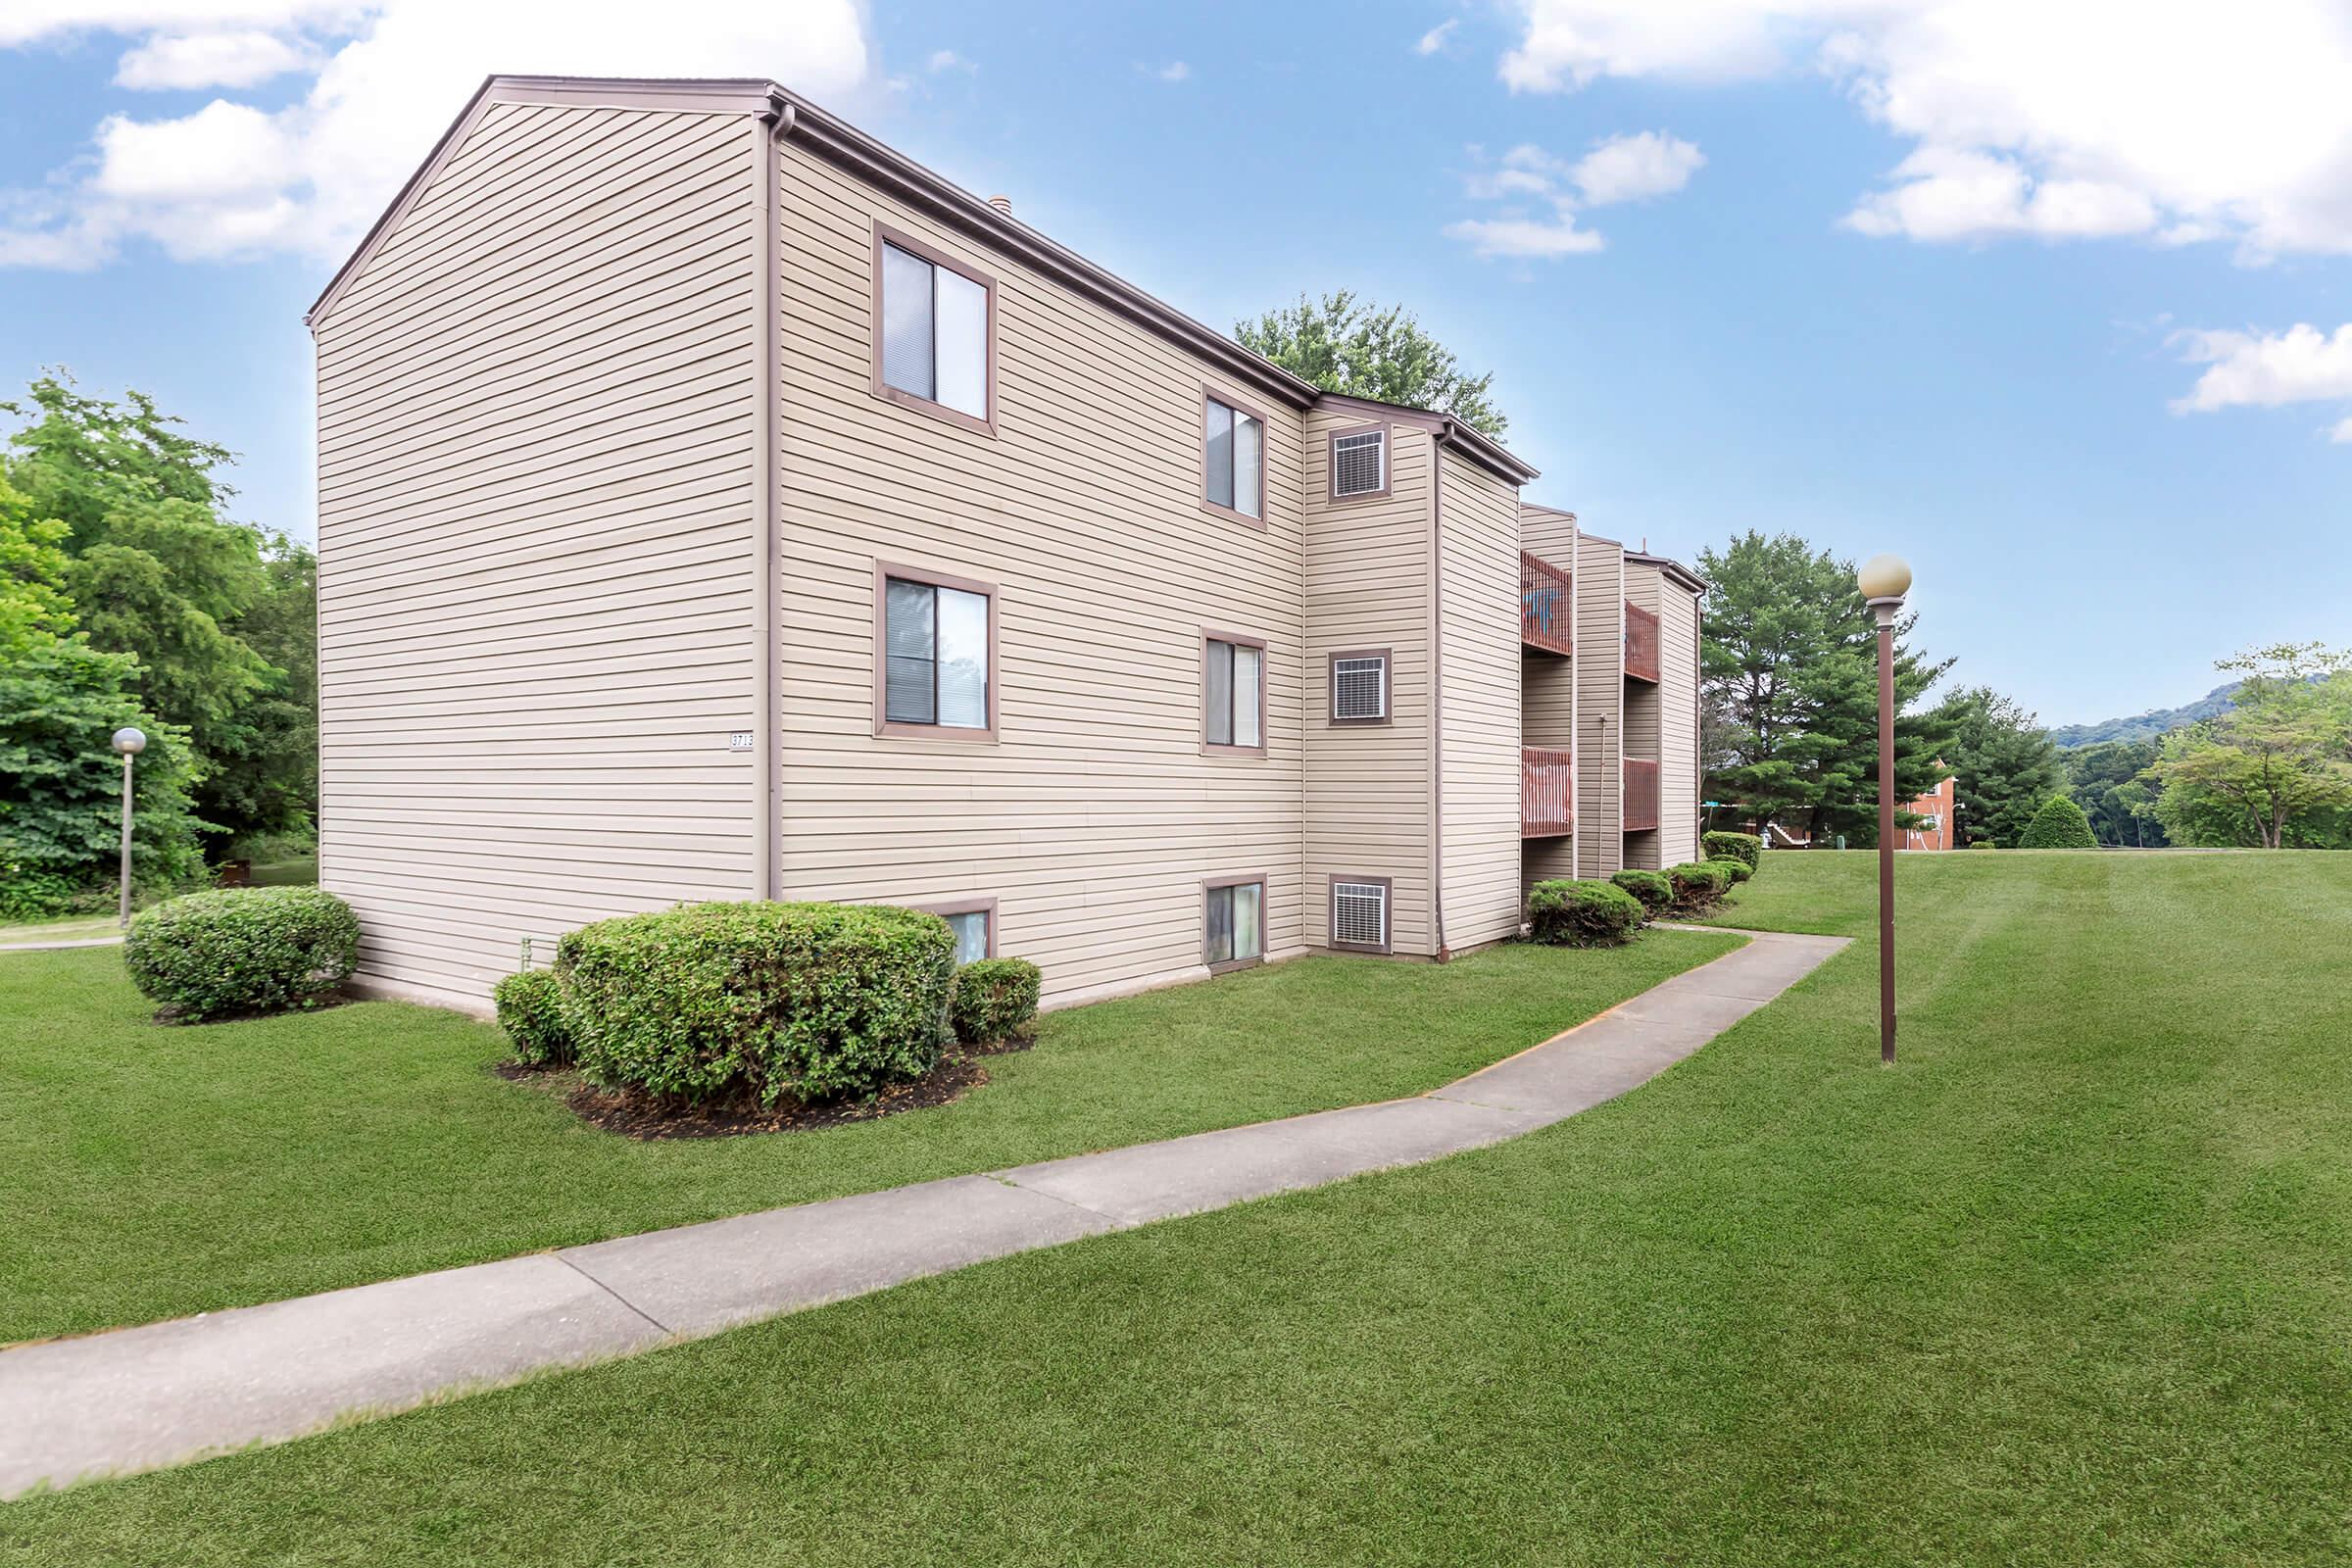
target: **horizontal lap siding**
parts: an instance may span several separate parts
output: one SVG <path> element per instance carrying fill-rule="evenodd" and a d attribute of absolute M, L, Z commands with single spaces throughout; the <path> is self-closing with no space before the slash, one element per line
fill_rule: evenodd
<path fill-rule="evenodd" d="M 1697 600 L 1686 590 L 1669 581 L 1661 592 L 1660 726 L 1661 854 L 1667 864 L 1697 858 L 1697 805 L 1700 787 L 1697 760 L 1698 687 Z"/>
<path fill-rule="evenodd" d="M 1268 950 L 1278 956 L 1301 947 L 1300 785 L 1299 416 L 1214 373 L 1158 338 L 919 217 L 807 154 L 788 137 L 781 144 L 778 663 L 780 876 L 787 896 L 926 903 L 972 896 L 997 899 L 999 952 L 1039 962 L 1052 999 L 1200 973 L 1203 878 L 1264 871 L 1269 876 Z M 997 279 L 999 434 L 993 439 L 873 396 L 869 346 L 871 227 L 876 217 Z M 881 560 L 998 584 L 1000 740 L 990 744 L 874 736 L 872 567 Z M 1267 641 L 1267 758 L 1201 755 L 1200 632 L 1203 625 Z M 1268 528 L 1257 530 L 1200 509 L 1203 382 L 1266 414 Z"/>
<path fill-rule="evenodd" d="M 1579 534 L 1575 568 L 1577 720 L 1577 863 L 1581 876 L 1605 877 L 1623 867 L 1619 806 L 1624 714 L 1623 649 L 1625 570 L 1623 546 L 1605 539 Z"/>
<path fill-rule="evenodd" d="M 1630 759 L 1660 760 L 1662 684 L 1629 679 L 1623 683 L 1625 754 Z M 1655 566 L 1629 562 L 1625 565 L 1625 597 L 1628 602 L 1656 615 L 1660 611 L 1661 574 Z M 1641 831 L 1624 836 L 1624 864 L 1651 870 L 1677 861 L 1661 858 L 1662 837 L 1657 831 Z"/>
<path fill-rule="evenodd" d="M 1471 947 L 1516 935 L 1520 922 L 1520 531 L 1517 488 L 1448 452 L 1440 455 L 1441 541 L 1439 575 L 1443 722 L 1441 728 L 1441 859 L 1446 944 L 1451 948 Z"/>
<path fill-rule="evenodd" d="M 1329 498 L 1329 433 L 1369 423 L 1361 413 L 1326 409 L 1308 415 L 1305 433 L 1305 556 L 1307 731 L 1305 789 L 1306 941 L 1314 947 L 1328 944 L 1328 884 L 1332 875 L 1390 878 L 1392 946 L 1398 954 L 1433 955 L 1438 945 L 1433 917 L 1430 611 L 1432 567 L 1433 444 L 1428 434 L 1409 425 L 1390 425 L 1392 491 L 1389 497 L 1334 504 Z M 1391 724 L 1330 724 L 1329 655 L 1380 647 L 1391 650 Z"/>
<path fill-rule="evenodd" d="M 746 897 L 754 874 L 751 757 L 727 749 L 731 732 L 756 729 L 752 628 L 757 270 L 755 130 L 744 117 L 491 105 L 318 326 L 322 882 L 361 912 L 364 977 L 477 1004 L 529 937 L 543 942 L 590 920 L 689 900 Z"/>

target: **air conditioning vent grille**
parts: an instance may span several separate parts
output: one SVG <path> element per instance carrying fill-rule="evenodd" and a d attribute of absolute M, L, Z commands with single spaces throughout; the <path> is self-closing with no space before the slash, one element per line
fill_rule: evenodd
<path fill-rule="evenodd" d="M 1336 497 L 1346 497 L 1376 494 L 1385 489 L 1385 432 L 1372 431 L 1337 437 L 1333 443 L 1333 492 Z"/>
<path fill-rule="evenodd" d="M 1389 889 L 1381 883 L 1336 882 L 1333 888 L 1332 944 L 1338 946 L 1385 949 L 1388 945 L 1387 917 Z"/>
<path fill-rule="evenodd" d="M 1374 720 L 1386 717 L 1386 659 L 1380 656 L 1335 659 L 1333 670 L 1333 717 L 1345 720 Z"/>

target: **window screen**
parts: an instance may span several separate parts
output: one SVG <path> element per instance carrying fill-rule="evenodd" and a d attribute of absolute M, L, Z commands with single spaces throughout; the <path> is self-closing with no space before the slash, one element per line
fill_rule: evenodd
<path fill-rule="evenodd" d="M 1234 962 L 1262 957 L 1262 884 L 1245 883 L 1208 889 L 1206 895 L 1204 958 L 1209 963 Z"/>
<path fill-rule="evenodd" d="M 893 578 L 886 580 L 884 605 L 885 718 L 888 722 L 982 729 L 988 728 L 988 647 L 990 603 L 986 595 Z"/>
<path fill-rule="evenodd" d="M 1335 438 L 1333 445 L 1333 494 L 1342 497 L 1378 493 L 1385 488 L 1385 431 L 1368 431 Z"/>
<path fill-rule="evenodd" d="M 1333 663 L 1332 679 L 1333 718 L 1343 720 L 1372 720 L 1387 717 L 1386 658 L 1380 655 L 1337 658 Z"/>
<path fill-rule="evenodd" d="M 883 354 L 882 378 L 885 385 L 984 420 L 988 416 L 988 292 L 984 285 L 885 241 L 882 273 Z"/>
<path fill-rule="evenodd" d="M 1205 500 L 1256 519 L 1260 514 L 1260 476 L 1263 459 L 1263 425 L 1256 417 L 1212 398 L 1206 401 L 1204 422 Z"/>
<path fill-rule="evenodd" d="M 1253 646 L 1211 639 L 1206 644 L 1206 738 L 1209 744 L 1254 748 L 1263 745 L 1261 702 L 1263 653 Z"/>

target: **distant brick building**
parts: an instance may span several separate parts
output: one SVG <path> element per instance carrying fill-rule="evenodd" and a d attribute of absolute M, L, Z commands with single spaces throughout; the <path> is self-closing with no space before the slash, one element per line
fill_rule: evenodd
<path fill-rule="evenodd" d="M 1898 847 L 1907 850 L 1943 851 L 1961 847 L 1955 838 L 1953 820 L 1956 803 L 1954 778 L 1947 776 L 1932 792 L 1906 804 L 1901 810 L 1927 819 L 1920 827 L 1902 829 Z"/>

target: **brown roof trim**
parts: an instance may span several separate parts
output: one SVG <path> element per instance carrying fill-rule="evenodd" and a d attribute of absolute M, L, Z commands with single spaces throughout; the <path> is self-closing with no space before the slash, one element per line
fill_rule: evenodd
<path fill-rule="evenodd" d="M 1314 405 L 1317 409 L 1349 412 L 1427 431 L 1436 437 L 1439 445 L 1452 448 L 1508 482 L 1524 485 L 1541 476 L 1538 471 L 1480 431 L 1450 416 L 1425 410 L 1348 395 L 1319 392 Z"/>
<path fill-rule="evenodd" d="M 1522 514 L 1537 514 L 1547 516 L 1560 518 L 1572 522 L 1579 521 L 1578 514 L 1571 511 L 1531 502 L 1523 502 L 1521 508 Z"/>
<path fill-rule="evenodd" d="M 1625 557 L 1628 564 L 1644 565 L 1658 569 L 1663 575 L 1695 594 L 1703 594 L 1709 591 L 1709 585 L 1690 568 L 1671 559 L 1629 550 Z"/>

